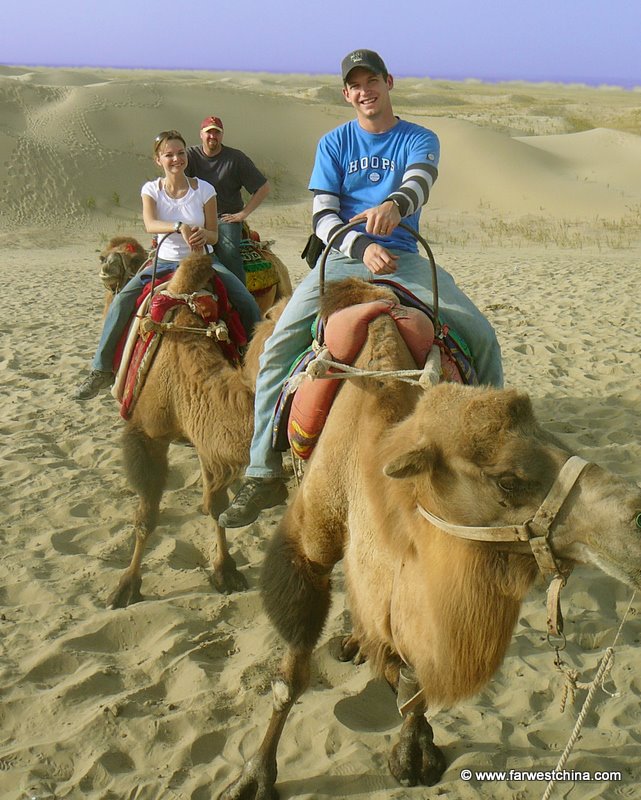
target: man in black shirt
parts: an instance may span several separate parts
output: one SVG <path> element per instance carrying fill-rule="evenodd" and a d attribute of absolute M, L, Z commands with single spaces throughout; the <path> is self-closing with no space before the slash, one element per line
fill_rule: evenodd
<path fill-rule="evenodd" d="M 200 131 L 201 146 L 187 148 L 188 165 L 185 171 L 186 175 L 203 179 L 213 185 L 217 193 L 218 215 L 218 242 L 214 248 L 217 258 L 245 284 L 245 275 L 240 249 L 243 221 L 256 209 L 269 193 L 270 187 L 266 178 L 256 167 L 249 157 L 241 151 L 223 145 L 223 123 L 219 117 L 209 116 L 202 121 Z M 243 187 L 251 196 L 244 204 L 241 191 Z"/>

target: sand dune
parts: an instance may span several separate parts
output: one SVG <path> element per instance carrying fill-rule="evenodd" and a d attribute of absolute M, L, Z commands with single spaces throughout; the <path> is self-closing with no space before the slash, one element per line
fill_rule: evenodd
<path fill-rule="evenodd" d="M 562 161 L 566 169 L 575 171 L 578 178 L 589 182 L 598 183 L 637 200 L 638 184 L 637 178 L 641 167 L 641 138 L 637 135 L 620 131 L 605 129 L 595 129 L 578 133 L 564 135 L 529 137 L 521 141 L 554 156 Z"/>
<path fill-rule="evenodd" d="M 243 79 L 240 92 L 229 76 L 216 80 L 198 80 L 186 73 L 129 73 L 70 70 L 20 72 L 15 68 L 5 68 L 0 80 L 4 125 L 0 142 L 0 155 L 6 174 L 3 183 L 3 210 L 13 225 L 54 222 L 66 225 L 71 219 L 91 224 L 97 216 L 138 215 L 139 186 L 155 173 L 148 145 L 158 131 L 174 126 L 195 142 L 200 118 L 212 109 L 224 118 L 228 142 L 248 151 L 269 176 L 275 188 L 274 199 L 283 204 L 307 202 L 307 184 L 317 140 L 324 131 L 351 117 L 335 86 L 317 86 L 296 92 L 287 80 L 269 81 L 266 76 Z M 615 219 L 640 202 L 634 167 L 641 157 L 640 136 L 619 131 L 595 130 L 564 136 L 519 137 L 462 119 L 423 114 L 409 113 L 403 116 L 433 127 L 442 140 L 441 178 L 434 189 L 433 208 L 449 213 L 462 209 L 472 213 L 483 207 L 511 217 L 533 213 L 574 218 L 601 215 Z M 414 95 L 399 81 L 399 97 L 403 102 Z"/>
<path fill-rule="evenodd" d="M 211 800 L 258 744 L 271 704 L 269 679 L 283 648 L 263 615 L 256 583 L 265 548 L 283 510 L 278 508 L 229 538 L 251 589 L 229 598 L 214 593 L 207 575 L 212 526 L 200 513 L 199 466 L 191 448 L 174 445 L 160 525 L 145 558 L 143 591 L 148 601 L 118 612 L 103 607 L 129 557 L 133 498 L 121 469 L 118 410 L 108 394 L 79 407 L 68 398 L 88 362 L 99 334 L 101 298 L 95 251 L 115 232 L 141 235 L 139 186 L 156 172 L 149 154 L 151 138 L 160 130 L 175 126 L 195 142 L 199 120 L 207 113 L 223 116 L 228 143 L 245 149 L 268 174 L 275 192 L 251 219 L 299 279 L 307 268 L 299 256 L 308 231 L 310 215 L 307 181 L 319 135 L 351 116 L 332 77 L 102 71 L 1 67 L 0 72 L 1 269 L 6 285 L 0 329 L 0 461 L 2 472 L 0 590 L 0 796 L 4 799 Z M 634 481 L 641 481 L 641 421 L 638 293 L 641 138 L 628 127 L 639 93 L 522 84 L 499 87 L 406 79 L 395 86 L 401 114 L 433 126 L 443 141 L 442 171 L 423 221 L 438 257 L 493 321 L 502 344 L 508 383 L 530 392 L 541 421 L 575 450 Z M 429 790 L 399 787 L 385 765 L 399 722 L 388 687 L 372 681 L 368 665 L 341 664 L 333 656 L 334 641 L 349 628 L 340 567 L 330 619 L 313 662 L 312 686 L 291 715 L 280 752 L 279 790 L 282 798 L 410 799 L 428 797 L 505 800 L 541 798 L 545 782 L 460 780 L 460 769 L 553 769 L 567 741 L 585 692 L 574 707 L 559 713 L 562 681 L 545 640 L 544 593 L 537 585 L 524 605 L 506 661 L 482 695 L 432 720 L 449 765 L 440 785 Z M 553 796 L 584 800 L 637 797 L 641 774 L 639 766 L 639 601 L 618 642 L 608 693 L 599 692 L 567 766 L 575 770 L 622 770 L 621 781 L 560 783 Z M 590 680 L 604 648 L 611 644 L 632 592 L 600 573 L 581 567 L 565 589 L 566 660 Z M 599 126 L 570 133 L 572 115 L 589 106 Z"/>
<path fill-rule="evenodd" d="M 582 218 L 596 216 L 597 209 L 612 217 L 625 214 L 630 202 L 638 203 L 639 193 L 629 172 L 615 170 L 618 160 L 610 155 L 606 144 L 601 168 L 591 174 L 589 182 L 585 180 L 591 153 L 594 161 L 602 146 L 599 137 L 590 138 L 590 133 L 548 137 L 512 138 L 505 133 L 484 129 L 465 121 L 438 119 L 430 122 L 444 144 L 439 179 L 433 197 L 435 207 L 448 211 L 458 209 L 477 211 L 484 206 L 511 218 L 521 215 L 534 214 L 556 217 Z M 591 139 L 584 149 L 584 158 L 578 162 L 570 144 L 567 148 L 555 147 L 555 140 L 580 136 Z M 633 164 L 641 152 L 641 137 L 629 135 L 637 143 L 629 155 Z M 578 189 L 577 182 L 586 184 Z M 618 133 L 611 131 L 613 139 Z"/>

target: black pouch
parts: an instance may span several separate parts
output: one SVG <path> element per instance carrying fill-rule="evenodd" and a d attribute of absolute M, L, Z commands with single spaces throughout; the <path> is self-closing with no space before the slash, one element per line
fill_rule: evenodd
<path fill-rule="evenodd" d="M 318 259 L 325 248 L 325 244 L 316 234 L 312 233 L 308 239 L 304 249 L 301 254 L 301 258 L 306 261 L 310 269 L 314 268 Z"/>

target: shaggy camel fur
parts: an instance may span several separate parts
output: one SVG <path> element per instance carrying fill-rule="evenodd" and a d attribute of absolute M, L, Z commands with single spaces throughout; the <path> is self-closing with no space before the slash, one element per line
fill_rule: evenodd
<path fill-rule="evenodd" d="M 140 497 L 134 521 L 135 546 L 131 562 L 107 603 L 113 607 L 123 607 L 141 599 L 141 562 L 146 542 L 157 523 L 160 502 L 167 476 L 167 451 L 171 441 L 187 441 L 193 444 L 199 456 L 203 482 L 203 512 L 213 516 L 217 543 L 216 555 L 213 560 L 213 581 L 218 591 L 227 592 L 246 588 L 246 582 L 229 553 L 224 529 L 218 525 L 217 518 L 228 502 L 227 489 L 248 462 L 253 425 L 253 402 L 259 355 L 284 304 L 284 299 L 257 328 L 247 351 L 242 368 L 233 366 L 227 361 L 214 341 L 204 335 L 177 331 L 165 332 L 139 398 L 123 433 L 123 448 L 127 478 Z M 209 285 L 211 270 L 209 257 L 199 255 L 185 258 L 166 287 L 175 294 L 193 293 Z M 186 306 L 180 306 L 173 320 L 176 326 L 205 328 L 205 323 Z"/>
<path fill-rule="evenodd" d="M 446 766 L 425 716 L 428 706 L 450 705 L 482 689 L 504 658 L 522 601 L 538 570 L 527 543 L 511 545 L 465 541 L 445 533 L 417 513 L 417 504 L 451 523 L 470 526 L 518 525 L 532 518 L 570 454 L 537 424 L 528 397 L 515 391 L 445 384 L 423 390 L 387 379 L 349 379 L 339 392 L 298 493 L 290 504 L 263 563 L 262 588 L 267 614 L 289 646 L 274 684 L 274 711 L 261 746 L 235 782 L 222 792 L 221 800 L 272 800 L 277 773 L 276 750 L 288 713 L 308 685 L 311 653 L 321 633 L 330 603 L 330 574 L 336 562 L 343 557 L 356 636 L 377 672 L 400 689 L 399 673 L 409 678 L 417 704 L 407 712 L 388 764 L 393 774 L 403 785 L 436 784 Z M 586 467 L 565 502 L 551 535 L 551 546 L 558 559 L 593 564 L 625 583 L 641 588 L 641 490 L 592 463 Z M 412 368 L 410 356 L 391 319 L 385 314 L 369 324 L 368 338 L 356 364 L 367 369 Z M 328 305 L 340 303 L 332 290 Z"/>
<path fill-rule="evenodd" d="M 100 254 L 101 267 L 100 272 L 100 277 L 107 290 L 104 312 L 105 313 L 114 296 L 138 271 L 147 259 L 147 253 L 135 238 L 126 236 L 120 236 L 112 238 Z M 272 287 L 267 292 L 255 296 L 256 301 L 263 316 L 281 298 L 290 297 L 292 293 L 292 286 L 287 268 L 277 255 L 265 246 L 261 251 L 262 257 L 274 265 L 278 278 L 278 283 Z"/>

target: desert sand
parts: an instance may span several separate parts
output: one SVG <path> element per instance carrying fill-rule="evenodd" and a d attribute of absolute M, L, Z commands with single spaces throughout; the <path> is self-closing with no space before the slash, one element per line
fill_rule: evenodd
<path fill-rule="evenodd" d="M 200 514 L 199 465 L 191 447 L 172 445 L 170 479 L 159 526 L 144 560 L 143 602 L 122 611 L 106 610 L 105 603 L 129 557 L 134 498 L 121 471 L 118 407 L 108 393 L 80 405 L 69 395 L 86 370 L 99 334 L 102 294 L 95 252 L 114 234 L 129 233 L 147 242 L 140 220 L 139 187 L 157 174 L 149 152 L 156 132 L 175 127 L 196 144 L 199 121 L 211 113 L 224 118 L 227 144 L 243 148 L 268 175 L 274 192 L 250 220 L 288 265 L 295 283 L 308 269 L 299 256 L 310 226 L 310 200 L 306 187 L 318 136 L 351 116 L 336 77 L 4 67 L 0 69 L 0 260 L 4 289 L 0 345 L 2 461 L 0 592 L 0 797 L 4 799 L 210 800 L 235 774 L 260 741 L 271 705 L 270 678 L 283 648 L 263 614 L 257 585 L 261 559 L 283 508 L 266 512 L 256 524 L 230 533 L 233 550 L 251 588 L 240 595 L 218 596 L 207 579 L 212 524 Z M 397 114 L 435 129 L 443 144 L 440 175 L 421 223 L 438 259 L 490 318 L 502 343 L 507 384 L 529 392 L 541 421 L 580 454 L 634 481 L 641 481 L 641 325 L 639 284 L 641 249 L 641 92 L 607 87 L 403 80 L 393 90 Z M 329 622 L 314 658 L 311 687 L 292 713 L 280 747 L 278 786 L 281 798 L 522 800 L 542 797 L 546 781 L 463 781 L 461 769 L 553 770 L 574 726 L 585 692 L 561 714 L 562 679 L 545 636 L 544 586 L 536 585 L 524 605 L 507 658 L 491 684 L 476 698 L 434 717 L 432 725 L 449 764 L 441 783 L 433 789 L 400 787 L 385 765 L 400 722 L 390 689 L 371 679 L 369 667 L 341 663 L 333 657 L 335 641 L 350 628 L 339 568 Z M 620 781 L 558 783 L 552 798 L 637 798 L 641 781 L 640 638 L 637 598 L 618 640 L 607 692 L 599 691 L 566 767 L 576 771 L 621 771 Z M 568 663 L 590 681 L 606 647 L 611 645 L 633 592 L 592 568 L 576 569 L 564 593 Z"/>

